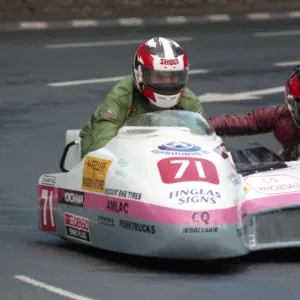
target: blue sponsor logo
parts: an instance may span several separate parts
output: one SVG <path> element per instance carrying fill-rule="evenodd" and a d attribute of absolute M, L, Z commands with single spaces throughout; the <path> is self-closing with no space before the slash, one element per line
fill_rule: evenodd
<path fill-rule="evenodd" d="M 211 204 L 216 204 L 217 200 L 221 198 L 221 196 L 220 192 L 215 192 L 211 190 L 195 188 L 196 189 L 187 189 L 174 191 L 169 194 L 169 199 L 177 199 L 179 205 L 193 203 L 203 203 L 203 202 Z"/>
<path fill-rule="evenodd" d="M 170 142 L 165 144 L 158 146 L 158 149 L 152 150 L 151 153 L 156 154 L 168 155 L 181 156 L 199 156 L 207 154 L 211 153 L 210 152 L 206 150 L 202 150 L 199 146 L 189 143 L 185 142 Z"/>
<path fill-rule="evenodd" d="M 170 142 L 163 145 L 158 146 L 158 149 L 161 150 L 168 151 L 187 152 L 195 152 L 200 150 L 202 149 L 198 146 L 190 143 L 184 142 Z"/>

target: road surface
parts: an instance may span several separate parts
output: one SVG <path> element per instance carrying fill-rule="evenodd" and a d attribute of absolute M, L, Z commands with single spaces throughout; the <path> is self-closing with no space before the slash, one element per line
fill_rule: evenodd
<path fill-rule="evenodd" d="M 66 129 L 79 129 L 100 103 L 107 92 L 119 78 L 131 72 L 132 55 L 139 41 L 156 34 L 178 39 L 189 55 L 191 67 L 194 72 L 189 79 L 189 87 L 199 95 L 210 93 L 229 94 L 271 89 L 271 93 L 257 92 L 258 98 L 249 100 L 249 95 L 242 94 L 241 101 L 204 102 L 204 106 L 208 117 L 220 114 L 248 111 L 259 106 L 283 104 L 284 94 L 275 88 L 283 86 L 294 65 L 300 60 L 299 25 L 297 21 L 260 22 L 175 26 L 168 28 L 134 29 L 130 28 L 66 30 L 39 32 L 1 33 L 0 60 L 0 132 L 1 136 L 0 159 L 2 170 L 0 185 L 1 200 L 0 211 L 0 298 L 4 300 L 23 299 L 54 299 L 141 300 L 163 299 L 168 300 L 190 300 L 211 299 L 215 300 L 286 299 L 299 299 L 300 256 L 296 250 L 289 250 L 254 254 L 246 258 L 226 261 L 221 264 L 197 262 L 161 261 L 110 253 L 72 244 L 38 231 L 37 226 L 37 184 L 40 174 L 58 171 L 58 162 L 62 152 Z M 227 145 L 233 147 L 246 147 L 250 139 L 276 150 L 280 148 L 271 134 L 226 140 Z"/>

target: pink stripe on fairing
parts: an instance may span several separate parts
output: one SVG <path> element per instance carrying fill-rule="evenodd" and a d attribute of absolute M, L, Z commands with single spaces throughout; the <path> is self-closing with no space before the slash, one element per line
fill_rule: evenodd
<path fill-rule="evenodd" d="M 242 210 L 250 214 L 258 211 L 280 207 L 296 204 L 300 204 L 300 193 L 289 193 L 291 194 L 286 194 L 270 196 L 268 197 L 260 198 L 253 200 L 246 201 L 242 206 Z"/>
<path fill-rule="evenodd" d="M 106 211 L 113 214 L 121 214 L 114 212 L 106 210 L 107 200 L 113 200 L 119 202 L 117 203 L 124 202 L 123 203 L 127 202 L 129 205 L 128 213 L 125 215 L 134 218 L 136 218 L 153 222 L 169 224 L 196 224 L 192 219 L 193 214 L 196 212 L 205 212 L 203 211 L 190 211 L 178 209 L 169 208 L 161 206 L 150 204 L 144 203 L 140 201 L 131 200 L 120 198 L 116 198 L 103 195 L 99 195 L 88 193 L 86 192 L 84 202 L 85 200 L 84 207 L 89 209 L 102 211 Z M 237 223 L 238 219 L 238 215 L 236 206 L 231 208 L 214 210 L 209 211 L 210 216 L 209 223 L 212 224 L 232 224 Z M 200 216 L 197 218 L 200 219 Z"/>
<path fill-rule="evenodd" d="M 88 209 L 102 211 L 113 214 L 123 215 L 125 214 L 106 210 L 107 200 L 112 200 L 117 201 L 118 205 L 121 202 L 130 204 L 126 216 L 158 223 L 169 224 L 196 225 L 201 223 L 201 221 L 197 222 L 193 221 L 192 217 L 194 213 L 200 213 L 200 214 L 206 210 L 192 211 L 169 208 L 165 207 L 122 198 L 118 198 L 85 192 L 84 207 Z M 250 214 L 261 210 L 296 204 L 300 204 L 300 193 L 290 193 L 292 194 L 276 195 L 247 201 L 242 204 L 242 212 Z M 241 220 L 241 212 L 238 212 L 238 207 L 232 207 L 230 208 L 209 210 L 209 225 L 224 225 L 235 224 Z M 199 214 L 197 219 L 201 220 Z"/>

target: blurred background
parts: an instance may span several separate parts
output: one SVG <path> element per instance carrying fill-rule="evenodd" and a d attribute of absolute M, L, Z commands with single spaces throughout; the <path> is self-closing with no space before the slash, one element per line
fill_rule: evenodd
<path fill-rule="evenodd" d="M 245 260 L 242 268 L 239 262 L 231 264 L 238 268 L 234 271 L 201 264 L 190 264 L 156 263 L 120 255 L 115 255 L 75 246 L 39 232 L 37 228 L 37 182 L 42 173 L 58 172 L 58 165 L 65 141 L 65 131 L 69 129 L 80 129 L 103 100 L 109 89 L 124 76 L 131 73 L 131 65 L 135 49 L 143 41 L 155 35 L 173 38 L 187 51 L 192 72 L 187 85 L 199 96 L 208 117 L 229 113 L 247 112 L 258 107 L 284 104 L 283 87 L 288 76 L 296 65 L 300 63 L 300 1 L 250 0 L 22 0 L 0 0 L 0 162 L 3 170 L 0 176 L 0 299 L 64 299 L 64 296 L 20 282 L 13 276 L 22 274 L 82 296 L 68 296 L 72 299 L 177 300 L 228 299 L 232 300 L 249 299 L 299 299 L 299 261 L 297 253 L 263 254 Z M 249 142 L 257 142 L 276 151 L 280 148 L 271 133 L 264 135 L 226 139 L 226 145 L 235 148 L 249 147 Z"/>
<path fill-rule="evenodd" d="M 207 13 L 242 12 L 248 11 L 273 10 L 290 9 L 294 10 L 300 7 L 299 1 L 295 0 L 0 0 L 0 6 L 1 20 L 6 21 L 35 20 L 61 20 L 89 18 L 136 17 L 142 17 L 173 16 L 192 15 L 196 16 Z"/>

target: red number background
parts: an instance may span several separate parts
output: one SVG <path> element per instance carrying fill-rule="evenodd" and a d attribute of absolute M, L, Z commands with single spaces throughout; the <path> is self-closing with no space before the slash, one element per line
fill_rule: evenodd
<path fill-rule="evenodd" d="M 160 160 L 157 164 L 158 168 L 161 178 L 162 182 L 166 184 L 173 184 L 173 183 L 197 181 L 206 182 L 213 184 L 219 184 L 219 179 L 216 167 L 211 161 L 205 159 L 190 157 L 170 157 Z M 180 163 L 173 164 L 170 162 L 175 160 L 189 161 L 189 164 L 185 171 L 181 177 L 182 178 L 175 178 L 176 175 L 181 165 Z M 205 178 L 201 178 L 199 175 L 196 164 L 197 161 L 201 163 L 203 169 L 205 174 Z"/>
<path fill-rule="evenodd" d="M 54 187 L 50 186 L 40 186 L 39 189 L 39 194 L 40 212 L 41 226 L 42 230 L 52 232 L 56 232 L 56 225 L 54 213 L 54 202 L 55 196 L 54 191 Z M 51 191 L 52 192 L 53 198 L 53 211 L 50 210 L 49 200 Z M 47 190 L 48 192 L 48 201 L 47 201 L 44 199 L 43 198 L 42 190 Z M 47 204 L 46 211 L 46 225 L 44 225 L 44 205 Z M 51 221 L 51 213 L 53 214 L 54 224 L 54 226 L 52 226 Z"/>

